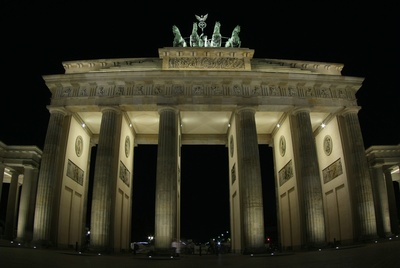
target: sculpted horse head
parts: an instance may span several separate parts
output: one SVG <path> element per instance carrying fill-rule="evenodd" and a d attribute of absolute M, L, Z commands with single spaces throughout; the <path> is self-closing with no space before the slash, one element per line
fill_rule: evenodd
<path fill-rule="evenodd" d="M 211 40 L 211 47 L 220 47 L 222 43 L 222 35 L 220 33 L 220 29 L 221 25 L 220 22 L 217 21 L 215 24 L 213 34 Z"/>
<path fill-rule="evenodd" d="M 214 26 L 214 29 L 213 34 L 220 34 L 220 29 L 221 25 L 220 22 L 217 21 Z"/>
<path fill-rule="evenodd" d="M 181 35 L 179 29 L 176 25 L 173 25 L 172 30 L 174 35 L 173 46 L 174 47 L 185 47 L 187 46 L 186 42 Z"/>
<path fill-rule="evenodd" d="M 202 46 L 202 40 L 198 34 L 197 32 L 198 28 L 197 23 L 195 22 L 193 23 L 192 34 L 190 36 L 190 46 L 193 47 L 197 47 Z"/>
<path fill-rule="evenodd" d="M 241 45 L 240 37 L 239 36 L 240 31 L 240 27 L 238 24 L 234 29 L 232 33 L 232 35 L 228 40 L 225 45 L 225 47 L 240 47 Z"/>

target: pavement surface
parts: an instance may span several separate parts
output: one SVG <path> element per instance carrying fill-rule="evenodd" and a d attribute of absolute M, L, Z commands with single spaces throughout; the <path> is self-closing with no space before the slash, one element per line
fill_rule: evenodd
<path fill-rule="evenodd" d="M 93 253 L 81 253 L 73 250 L 37 249 L 23 246 L 4 240 L 0 241 L 0 267 L 5 268 L 32 268 L 41 267 L 60 268 L 65 267 L 72 268 L 118 268 L 133 267 L 144 268 L 148 267 L 155 268 L 159 267 L 166 268 L 172 267 L 177 268 L 183 267 L 188 268 L 237 267 L 249 268 L 268 267 L 305 267 L 309 268 L 318 267 L 328 268 L 333 267 L 338 268 L 356 267 L 365 268 L 373 267 L 380 268 L 400 268 L 400 238 L 394 238 L 374 242 L 351 246 L 310 251 L 290 252 L 276 252 L 272 254 L 249 255 L 233 254 L 207 255 L 182 255 L 178 258 L 158 257 L 150 258 L 144 254 L 133 255 L 132 253 L 101 255 Z"/>

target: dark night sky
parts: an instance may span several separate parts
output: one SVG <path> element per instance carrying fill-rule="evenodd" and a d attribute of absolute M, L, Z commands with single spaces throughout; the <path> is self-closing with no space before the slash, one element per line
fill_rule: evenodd
<path fill-rule="evenodd" d="M 365 78 L 363 85 L 356 95 L 360 107 L 359 118 L 366 148 L 372 145 L 399 145 L 398 121 L 400 113 L 399 60 L 399 17 L 394 6 L 381 1 L 373 6 L 366 5 L 351 6 L 346 2 L 337 1 L 327 4 L 310 4 L 306 1 L 274 1 L 279 3 L 245 1 L 239 4 L 202 1 L 158 4 L 150 1 L 137 5 L 136 1 L 120 4 L 116 1 L 101 3 L 97 1 L 90 4 L 77 1 L 54 1 L 44 4 L 35 4 L 30 1 L 6 1 L 0 7 L 1 69 L 1 94 L 0 141 L 8 145 L 36 145 L 43 149 L 49 116 L 46 106 L 50 103 L 50 93 L 43 82 L 42 75 L 63 73 L 62 61 L 74 60 L 114 58 L 158 57 L 158 48 L 173 46 L 172 25 L 177 25 L 184 36 L 189 36 L 196 15 L 208 15 L 206 32 L 211 31 L 216 21 L 220 21 L 222 36 L 229 36 L 236 25 L 241 25 L 240 37 L 243 47 L 255 50 L 254 58 L 273 58 L 340 63 L 344 64 L 343 75 Z M 227 147 L 211 146 L 182 146 L 182 236 L 188 238 L 203 239 L 229 229 Z M 135 162 L 134 187 L 150 189 L 136 194 L 139 201 L 134 200 L 134 213 L 141 215 L 132 222 L 139 227 L 134 230 L 134 239 L 139 240 L 151 233 L 154 227 L 154 193 L 156 154 L 156 146 L 139 145 L 135 150 Z M 274 188 L 271 183 L 273 171 L 266 167 L 262 172 L 264 188 Z M 261 161 L 272 163 L 270 148 L 260 146 Z M 265 225 L 274 225 L 274 209 L 268 209 Z M 265 203 L 274 205 L 274 194 L 266 194 Z"/>

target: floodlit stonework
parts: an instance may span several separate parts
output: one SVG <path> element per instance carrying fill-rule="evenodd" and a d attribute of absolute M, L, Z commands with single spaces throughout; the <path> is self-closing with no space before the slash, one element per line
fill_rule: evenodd
<path fill-rule="evenodd" d="M 384 206 L 378 211 L 374 208 L 384 201 L 384 187 L 375 181 L 380 172 L 370 174 L 371 164 L 365 151 L 357 114 L 360 108 L 357 104 L 356 94 L 363 82 L 362 78 L 341 76 L 342 64 L 332 63 L 253 58 L 255 50 L 238 47 L 167 47 L 159 49 L 159 58 L 138 58 L 83 60 L 63 62 L 65 74 L 42 76 L 51 93 L 50 117 L 38 181 L 32 242 L 61 247 L 71 247 L 77 241 L 83 245 L 88 198 L 88 180 L 90 172 L 94 172 L 93 197 L 91 211 L 91 244 L 96 251 L 121 251 L 130 249 L 132 189 L 134 146 L 141 144 L 158 144 L 158 151 L 156 197 L 155 248 L 161 252 L 167 251 L 173 238 L 180 238 L 180 148 L 186 144 L 223 144 L 229 148 L 229 176 L 231 239 L 232 252 L 241 253 L 263 252 L 265 240 L 260 167 L 258 144 L 267 144 L 274 149 L 274 177 L 277 197 L 279 241 L 283 249 L 295 249 L 320 247 L 339 241 L 343 244 L 372 239 L 381 234 L 388 235 L 398 232 L 387 219 L 382 228 L 381 221 L 390 216 Z M 91 171 L 89 163 L 93 146 L 97 146 L 95 169 Z M 377 186 L 381 197 L 375 198 Z"/>

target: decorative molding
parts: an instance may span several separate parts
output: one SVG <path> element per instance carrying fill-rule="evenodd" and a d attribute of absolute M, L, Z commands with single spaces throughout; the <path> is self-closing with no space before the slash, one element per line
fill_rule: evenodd
<path fill-rule="evenodd" d="M 125 155 L 128 159 L 130 152 L 131 148 L 130 137 L 128 136 L 126 136 L 125 141 Z"/>
<path fill-rule="evenodd" d="M 77 156 L 80 157 L 82 155 L 83 147 L 83 140 L 82 136 L 78 135 L 76 138 L 75 143 L 75 151 Z"/>
<path fill-rule="evenodd" d="M 284 136 L 282 135 L 279 140 L 279 151 L 281 156 L 283 157 L 285 155 L 286 151 L 286 141 Z"/>
<path fill-rule="evenodd" d="M 328 156 L 332 153 L 333 147 L 333 143 L 332 139 L 330 135 L 326 135 L 324 138 L 323 143 L 323 148 L 326 155 Z"/>

